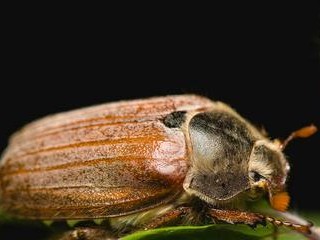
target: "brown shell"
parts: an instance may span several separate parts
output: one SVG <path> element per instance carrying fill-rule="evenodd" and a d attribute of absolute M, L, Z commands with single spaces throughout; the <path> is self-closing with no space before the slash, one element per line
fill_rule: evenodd
<path fill-rule="evenodd" d="M 1 208 L 12 214 L 30 218 L 45 219 L 85 219 L 118 216 L 140 211 L 168 202 L 177 196 L 182 190 L 182 184 L 188 168 L 188 155 L 184 133 L 179 129 L 166 127 L 161 120 L 171 112 L 180 111 L 192 111 L 210 107 L 212 102 L 205 98 L 193 95 L 181 95 L 120 102 L 105 104 L 49 116 L 29 124 L 11 138 L 10 143 L 3 156 L 0 167 L 0 187 Z"/>

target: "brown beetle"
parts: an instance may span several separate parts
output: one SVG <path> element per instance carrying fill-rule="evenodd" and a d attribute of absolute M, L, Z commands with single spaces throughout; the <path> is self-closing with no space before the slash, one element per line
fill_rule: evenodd
<path fill-rule="evenodd" d="M 289 197 L 284 191 L 289 166 L 281 150 L 287 142 L 282 145 L 275 141 L 270 140 L 228 106 L 221 102 L 214 102 L 206 98 L 194 95 L 180 95 L 111 103 L 49 116 L 29 124 L 11 138 L 10 143 L 2 157 L 0 172 L 0 190 L 1 208 L 11 214 L 27 218 L 48 220 L 105 218 L 114 229 L 122 229 L 126 226 L 148 229 L 175 222 L 180 219 L 189 224 L 199 224 L 213 220 L 254 225 L 268 221 L 278 225 L 284 225 L 302 232 L 309 232 L 309 227 L 280 221 L 258 214 L 245 211 L 247 200 L 260 196 L 262 192 L 267 192 L 272 206 L 276 209 L 284 211 L 289 203 Z M 296 132 L 290 137 L 307 137 L 315 131 L 315 127 L 311 126 Z"/>

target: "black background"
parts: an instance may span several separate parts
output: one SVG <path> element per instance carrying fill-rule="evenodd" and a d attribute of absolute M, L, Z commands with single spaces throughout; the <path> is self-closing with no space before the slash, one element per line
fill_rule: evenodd
<path fill-rule="evenodd" d="M 39 117 L 52 113 L 105 102 L 159 95 L 195 93 L 228 103 L 244 116 L 259 126 L 264 126 L 272 137 L 284 138 L 292 131 L 312 122 L 320 126 L 319 109 L 320 92 L 319 49 L 319 12 L 316 2 L 306 2 L 302 5 L 237 6 L 190 8 L 167 8 L 159 12 L 154 8 L 139 12 L 133 12 L 130 6 L 118 9 L 109 9 L 105 14 L 89 15 L 67 11 L 60 15 L 44 13 L 36 16 L 31 14 L 22 18 L 12 17 L 8 19 L 3 40 L 6 42 L 1 87 L 0 102 L 1 118 L 0 151 L 5 148 L 9 135 L 25 124 Z M 320 133 L 306 140 L 297 140 L 291 143 L 286 150 L 292 169 L 289 181 L 289 190 L 292 196 L 292 207 L 296 209 L 320 209 L 319 188 L 320 163 L 319 152 Z"/>

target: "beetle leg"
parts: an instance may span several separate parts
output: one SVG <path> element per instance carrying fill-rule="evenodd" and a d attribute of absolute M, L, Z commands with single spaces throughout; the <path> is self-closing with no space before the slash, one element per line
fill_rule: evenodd
<path fill-rule="evenodd" d="M 311 229 L 310 229 L 312 226 L 311 222 L 309 225 L 305 225 L 297 224 L 291 222 L 278 220 L 271 217 L 265 216 L 266 221 L 267 221 L 271 223 L 275 226 L 279 227 L 280 226 L 284 226 L 294 230 L 301 233 L 305 234 L 309 234 L 311 233 Z"/>
<path fill-rule="evenodd" d="M 266 225 L 266 220 L 264 216 L 263 215 L 247 212 L 238 211 L 234 210 L 228 210 L 214 209 L 210 209 L 208 213 L 209 213 L 209 216 L 217 220 L 219 220 L 233 224 L 237 223 L 241 223 L 249 225 L 253 227 L 254 227 L 258 224 Z"/>
<path fill-rule="evenodd" d="M 156 228 L 161 226 L 166 225 L 170 223 L 175 221 L 191 212 L 192 208 L 190 207 L 179 207 L 174 209 L 173 209 L 160 216 L 155 218 L 150 222 L 142 227 L 145 230 Z"/>
<path fill-rule="evenodd" d="M 115 240 L 119 238 L 114 237 L 110 232 L 104 229 L 100 228 L 80 227 L 71 230 L 62 234 L 62 235 L 57 238 L 59 240 Z"/>
<path fill-rule="evenodd" d="M 233 210 L 210 209 L 209 212 L 210 217 L 219 220 L 233 224 L 238 223 L 242 223 L 254 227 L 258 224 L 266 225 L 266 221 L 272 224 L 277 227 L 282 226 L 284 226 L 292 229 L 298 232 L 305 234 L 309 234 L 311 231 L 310 229 L 311 225 L 304 225 L 292 223 L 291 222 L 278 220 L 268 216 L 265 216 L 261 214 L 245 212 Z"/>

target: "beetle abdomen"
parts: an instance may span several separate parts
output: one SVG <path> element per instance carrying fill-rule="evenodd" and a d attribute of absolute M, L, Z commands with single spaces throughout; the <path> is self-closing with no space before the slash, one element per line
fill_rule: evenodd
<path fill-rule="evenodd" d="M 204 98 L 190 95 L 183 96 L 173 96 L 107 104 L 54 115 L 35 122 L 28 125 L 13 136 L 1 162 L 0 174 L 1 184 L 1 206 L 10 213 L 27 217 L 43 219 L 88 218 L 106 217 L 123 215 L 135 212 L 168 202 L 178 194 L 182 189 L 181 185 L 188 168 L 188 158 L 185 137 L 182 131 L 177 128 L 168 128 L 163 124 L 162 119 L 169 114 L 176 111 L 190 111 L 210 107 L 212 102 Z"/>

